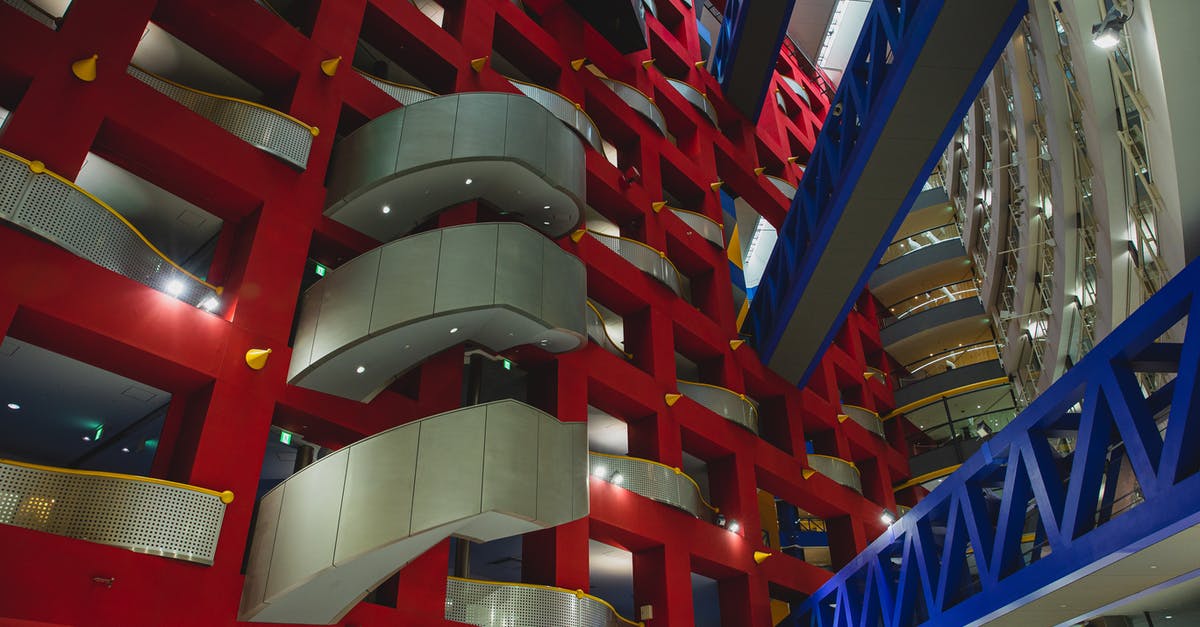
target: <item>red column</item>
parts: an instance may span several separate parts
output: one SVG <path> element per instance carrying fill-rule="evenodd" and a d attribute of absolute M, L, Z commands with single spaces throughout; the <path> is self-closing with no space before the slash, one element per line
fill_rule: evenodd
<path fill-rule="evenodd" d="M 639 607 L 650 605 L 653 618 L 646 621 L 647 627 L 691 627 L 695 624 L 690 573 L 690 559 L 686 547 L 670 543 L 636 552 L 633 557 L 635 621 Z"/>

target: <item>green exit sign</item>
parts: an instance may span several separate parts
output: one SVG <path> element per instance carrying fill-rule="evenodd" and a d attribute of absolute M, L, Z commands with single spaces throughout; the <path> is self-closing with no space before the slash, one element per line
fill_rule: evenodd
<path fill-rule="evenodd" d="M 282 444 L 289 445 L 292 443 L 293 435 L 292 433 L 285 431 L 281 431 L 279 436 L 279 440 Z"/>

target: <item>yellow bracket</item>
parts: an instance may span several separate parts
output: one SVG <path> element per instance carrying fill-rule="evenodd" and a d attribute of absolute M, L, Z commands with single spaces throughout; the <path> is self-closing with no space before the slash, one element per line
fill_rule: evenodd
<path fill-rule="evenodd" d="M 648 71 L 650 67 L 654 66 L 655 59 L 651 58 L 642 62 L 642 67 Z"/>
<path fill-rule="evenodd" d="M 873 372 L 867 371 L 863 373 L 864 379 L 865 380 L 869 381 L 876 374 Z"/>
<path fill-rule="evenodd" d="M 86 82 L 91 82 L 95 80 L 97 76 L 97 65 L 98 55 L 94 53 L 91 57 L 79 60 L 72 63 L 71 68 L 72 73 L 80 80 Z"/>
<path fill-rule="evenodd" d="M 697 68 L 702 68 L 706 65 L 706 61 L 705 60 L 702 60 L 695 62 L 694 65 Z"/>
<path fill-rule="evenodd" d="M 323 74 L 330 77 L 336 76 L 335 75 L 343 57 L 339 56 L 334 58 L 324 60 L 320 63 L 320 67 Z"/>
<path fill-rule="evenodd" d="M 245 355 L 246 364 L 253 370 L 260 370 L 264 368 L 267 362 L 269 356 L 272 352 L 272 349 L 249 349 Z"/>
<path fill-rule="evenodd" d="M 789 156 L 787 159 L 788 163 L 796 164 L 799 160 L 799 156 Z"/>
<path fill-rule="evenodd" d="M 662 209 L 668 204 L 664 201 L 659 201 L 652 203 L 652 208 L 655 213 L 660 213 Z"/>
<path fill-rule="evenodd" d="M 766 168 L 764 167 L 757 167 L 753 170 L 756 175 L 760 176 L 764 174 Z"/>
<path fill-rule="evenodd" d="M 762 564 L 765 560 L 773 555 L 772 553 L 763 552 L 755 551 L 753 555 L 754 561 L 758 564 Z"/>
<path fill-rule="evenodd" d="M 730 348 L 735 351 L 743 345 L 746 341 L 739 339 L 735 340 L 730 340 L 729 343 Z"/>
<path fill-rule="evenodd" d="M 584 229 L 580 229 L 575 231 L 570 235 L 570 239 L 575 243 L 579 243 L 587 231 Z"/>
<path fill-rule="evenodd" d="M 570 66 L 574 71 L 578 71 L 587 64 L 588 61 L 586 57 L 577 59 L 570 61 Z"/>
<path fill-rule="evenodd" d="M 844 422 L 850 418 L 850 416 L 846 414 L 837 414 L 837 419 L 839 423 L 843 423 Z"/>
<path fill-rule="evenodd" d="M 487 63 L 489 59 L 488 55 L 470 61 L 470 67 L 477 73 L 481 72 L 483 68 Z"/>
<path fill-rule="evenodd" d="M 715 182 L 710 184 L 710 188 L 715 192 L 719 190 L 722 186 L 723 185 L 723 181 L 719 180 Z"/>
<path fill-rule="evenodd" d="M 802 469 L 802 475 L 803 479 L 807 480 L 817 472 L 811 469 Z"/>
<path fill-rule="evenodd" d="M 665 401 L 668 407 L 673 407 L 677 403 L 680 398 L 682 398 L 682 394 L 665 394 Z"/>

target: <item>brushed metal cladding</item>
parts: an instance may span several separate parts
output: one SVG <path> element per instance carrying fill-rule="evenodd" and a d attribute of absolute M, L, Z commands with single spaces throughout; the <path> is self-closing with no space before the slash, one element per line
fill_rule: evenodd
<path fill-rule="evenodd" d="M 365 403 L 404 372 L 430 356 L 462 342 L 474 341 L 496 351 L 531 343 L 553 353 L 573 350 L 586 345 L 586 273 L 581 262 L 535 231 L 519 223 L 481 223 L 431 231 L 385 244 L 331 271 L 304 294 L 289 374 L 289 383 Z"/>
<path fill-rule="evenodd" d="M 396 427 L 339 450 L 295 474 L 263 497 L 253 535 L 239 619 L 244 621 L 313 624 L 334 624 L 374 587 L 444 538 L 457 534 L 484 542 L 566 523 L 587 515 L 587 479 L 586 423 L 564 423 L 534 408 L 511 399 L 451 411 Z"/>
<path fill-rule="evenodd" d="M 387 113 L 359 128 L 338 143 L 331 158 L 326 215 L 383 242 L 397 239 L 445 208 L 478 199 L 552 237 L 564 236 L 579 224 L 586 192 L 585 150 L 576 134 L 543 106 L 521 94 L 474 92 L 431 98 Z"/>

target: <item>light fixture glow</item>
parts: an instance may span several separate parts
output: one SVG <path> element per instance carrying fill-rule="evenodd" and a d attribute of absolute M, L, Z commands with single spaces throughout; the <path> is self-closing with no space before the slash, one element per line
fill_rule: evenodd
<path fill-rule="evenodd" d="M 91 441 L 91 437 L 89 436 L 83 436 L 82 439 L 85 442 L 89 442 Z"/>
<path fill-rule="evenodd" d="M 468 178 L 463 182 L 467 185 L 471 185 L 473 183 L 473 179 L 469 178 Z"/>
<path fill-rule="evenodd" d="M 546 205 L 542 208 L 545 210 L 549 210 L 551 208 L 550 205 Z"/>
<path fill-rule="evenodd" d="M 319 263 L 315 265 L 315 274 L 318 276 L 324 277 L 328 271 L 327 267 Z"/>
<path fill-rule="evenodd" d="M 390 206 L 386 205 L 382 206 L 381 211 L 384 214 L 389 214 L 391 210 Z"/>
<path fill-rule="evenodd" d="M 178 298 L 182 293 L 184 289 L 184 285 L 181 281 L 175 280 L 171 280 L 165 287 L 166 292 L 170 295 Z"/>
<path fill-rule="evenodd" d="M 122 447 L 121 451 L 124 453 L 129 453 L 132 451 L 127 447 Z"/>
<path fill-rule="evenodd" d="M 551 225 L 551 221 L 547 220 L 542 223 L 547 226 Z"/>
<path fill-rule="evenodd" d="M 281 431 L 279 437 L 279 441 L 284 444 L 289 446 L 292 442 L 293 434 L 289 432 L 285 431 Z"/>
<path fill-rule="evenodd" d="M 1106 28 L 1093 35 L 1093 43 L 1098 47 L 1105 49 L 1111 49 L 1117 46 L 1119 42 L 1119 37 L 1114 30 Z"/>
<path fill-rule="evenodd" d="M 22 409 L 21 408 L 21 407 L 18 403 L 12 402 L 8 403 L 7 404 L 7 408 L 14 411 Z"/>
<path fill-rule="evenodd" d="M 458 332 L 459 328 L 458 327 L 454 327 L 449 330 L 449 333 L 454 334 Z"/>
<path fill-rule="evenodd" d="M 200 303 L 200 307 L 209 312 L 214 312 L 219 306 L 219 300 L 215 297 L 210 296 Z"/>
<path fill-rule="evenodd" d="M 880 519 L 884 524 L 889 525 L 893 524 L 896 520 L 894 515 L 890 511 L 884 510 L 881 515 Z"/>
<path fill-rule="evenodd" d="M 624 480 L 623 475 L 619 472 L 615 472 L 612 476 L 610 480 L 613 484 L 618 485 L 623 484 Z"/>
<path fill-rule="evenodd" d="M 361 374 L 365 372 L 366 369 L 365 366 L 359 365 L 360 366 L 356 367 L 355 371 L 357 374 Z"/>
<path fill-rule="evenodd" d="M 601 464 L 597 466 L 593 467 L 592 474 L 598 477 L 603 477 L 607 475 L 607 468 Z"/>
<path fill-rule="evenodd" d="M 727 530 L 732 533 L 737 533 L 740 531 L 741 527 L 739 522 L 735 520 L 731 520 L 727 525 Z"/>
<path fill-rule="evenodd" d="M 1126 15 L 1114 7 L 1108 11 L 1102 21 L 1092 26 L 1092 38 L 1093 44 L 1102 49 L 1108 50 L 1117 46 L 1120 42 L 1119 35 L 1125 24 L 1133 15 Z"/>

